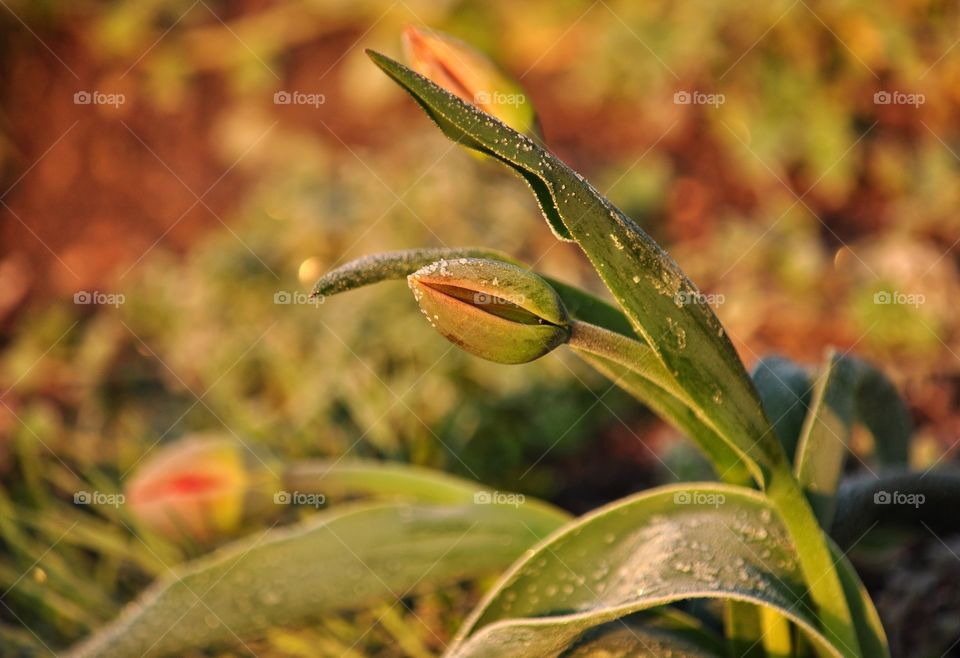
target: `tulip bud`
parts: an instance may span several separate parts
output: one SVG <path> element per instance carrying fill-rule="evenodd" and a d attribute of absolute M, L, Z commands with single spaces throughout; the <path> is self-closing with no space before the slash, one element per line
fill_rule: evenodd
<path fill-rule="evenodd" d="M 519 132 L 531 135 L 539 133 L 534 109 L 520 85 L 503 74 L 489 58 L 468 44 L 445 34 L 411 26 L 404 28 L 403 41 L 405 56 L 411 68 L 444 89 L 502 121 Z"/>
<path fill-rule="evenodd" d="M 242 520 L 248 496 L 260 478 L 256 475 L 262 464 L 248 469 L 246 449 L 234 441 L 209 435 L 195 435 L 159 449 L 142 464 L 126 485 L 126 498 L 134 515 L 146 526 L 170 539 L 190 538 L 203 541 L 236 529 Z"/>
<path fill-rule="evenodd" d="M 513 364 L 529 362 L 543 356 L 568 340 L 571 332 L 568 314 L 558 295 L 548 283 L 532 272 L 505 262 L 484 259 L 465 258 L 439 261 L 423 268 L 408 277 L 408 282 L 423 312 L 433 327 L 449 340 L 472 354 L 498 363 Z"/>

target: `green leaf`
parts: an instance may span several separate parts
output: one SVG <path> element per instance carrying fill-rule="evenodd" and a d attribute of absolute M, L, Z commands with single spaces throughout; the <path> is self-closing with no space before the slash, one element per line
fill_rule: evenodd
<path fill-rule="evenodd" d="M 727 600 L 724 607 L 724 626 L 728 649 L 727 654 L 732 658 L 765 658 L 766 654 L 763 643 L 764 635 L 761 618 L 761 608 L 746 602 L 735 600 Z"/>
<path fill-rule="evenodd" d="M 482 490 L 481 485 L 436 470 L 405 464 L 367 460 L 336 459 L 299 462 L 291 465 L 284 474 L 283 479 L 285 490 L 309 493 L 321 493 L 330 498 L 343 498 L 349 496 L 371 496 L 379 499 L 400 500 L 409 502 L 461 504 L 471 502 L 478 491 Z M 558 524 L 563 522 L 570 517 L 556 509 Z"/>
<path fill-rule="evenodd" d="M 852 615 L 858 638 L 859 644 L 864 656 L 882 658 L 890 656 L 888 642 L 880 618 L 867 591 L 850 562 L 837 546 L 831 543 L 831 552 L 835 561 L 844 591 L 851 608 Z"/>
<path fill-rule="evenodd" d="M 632 339 L 638 339 L 637 335 L 633 330 L 628 319 L 619 308 L 581 289 L 548 276 L 541 275 L 556 291 L 563 301 L 570 315 L 576 319 L 596 325 Z"/>
<path fill-rule="evenodd" d="M 187 650 L 237 642 L 239 634 L 246 636 L 274 625 L 293 625 L 335 611 L 361 608 L 382 601 L 390 602 L 425 587 L 449 583 L 502 569 L 538 539 L 558 527 L 557 513 L 543 506 L 530 502 L 516 506 L 473 504 L 454 506 L 391 505 L 356 505 L 325 513 L 295 526 L 267 531 L 176 569 L 170 576 L 154 584 L 115 620 L 71 652 L 74 657 L 122 658 L 148 655 L 183 655 Z"/>
<path fill-rule="evenodd" d="M 823 526 L 829 527 L 833 514 L 835 493 L 841 476 L 853 423 L 861 423 L 869 429 L 874 438 L 874 449 L 879 465 L 886 467 L 905 466 L 912 427 L 908 410 L 893 384 L 878 370 L 863 360 L 847 355 L 837 355 L 831 352 L 816 384 L 810 411 L 805 420 L 795 459 L 795 470 Z"/>
<path fill-rule="evenodd" d="M 801 431 L 810 403 L 812 388 L 809 376 L 805 370 L 788 359 L 777 356 L 770 356 L 759 361 L 753 371 L 752 378 L 760 396 L 767 416 L 773 424 L 774 430 L 789 457 L 795 454 Z"/>
<path fill-rule="evenodd" d="M 734 600 L 772 608 L 797 625 L 822 656 L 852 656 L 856 651 L 826 637 L 806 598 L 803 576 L 798 567 L 797 551 L 771 505 L 762 494 L 743 487 L 701 483 L 657 488 L 604 507 L 563 527 L 513 566 L 500 580 L 459 632 L 449 655 L 460 657 L 509 655 L 558 656 L 582 638 L 585 632 L 636 612 L 689 599 Z M 523 646 L 523 653 L 511 653 L 512 648 Z"/>
<path fill-rule="evenodd" d="M 381 281 L 403 279 L 426 265 L 442 260 L 451 260 L 461 258 L 485 258 L 519 265 L 519 263 L 504 253 L 492 249 L 464 247 L 466 248 L 426 248 L 395 251 L 367 256 L 351 261 L 329 272 L 319 279 L 313 287 L 312 296 L 321 297 L 333 295 L 352 290 Z"/>
<path fill-rule="evenodd" d="M 737 354 L 712 310 L 673 260 L 650 237 L 576 173 L 537 144 L 402 65 L 378 53 L 368 52 L 374 62 L 408 91 L 451 139 L 497 158 L 512 167 L 530 184 L 550 225 L 561 239 L 576 239 L 637 330 L 722 436 L 751 458 L 750 466 L 758 482 L 765 482 L 767 471 L 786 461 L 764 415 L 762 406 Z"/>
<path fill-rule="evenodd" d="M 720 654 L 701 647 L 663 629 L 652 628 L 635 623 L 615 622 L 588 631 L 576 645 L 564 654 L 564 658 L 601 658 L 616 657 L 643 658 L 662 658 L 667 655 L 673 658 L 719 658 Z M 520 645 L 501 655 L 524 655 L 524 646 Z"/>
<path fill-rule="evenodd" d="M 880 465 L 884 467 L 898 467 L 907 465 L 910 438 L 913 430 L 911 417 L 907 406 L 894 385 L 883 373 L 867 362 L 853 357 L 845 357 L 852 361 L 857 372 L 856 405 L 856 419 L 870 431 L 874 439 L 874 451 Z"/>
<path fill-rule="evenodd" d="M 788 619 L 773 608 L 759 608 L 760 623 L 762 631 L 759 641 L 763 654 L 768 658 L 792 658 L 794 653 L 792 628 Z M 883 654 L 875 654 L 879 657 Z"/>
<path fill-rule="evenodd" d="M 821 525 L 828 527 L 834 510 L 834 496 L 842 474 L 854 416 L 854 399 L 856 379 L 856 371 L 851 361 L 837 355 L 831 351 L 816 382 L 810 409 L 803 426 L 794 465 L 796 475 L 817 515 Z"/>
<path fill-rule="evenodd" d="M 843 480 L 837 492 L 837 506 L 830 533 L 841 547 L 849 547 L 860 541 L 865 533 L 877 526 L 881 528 L 899 527 L 920 530 L 926 537 L 931 529 L 939 535 L 960 532 L 960 516 L 956 513 L 960 505 L 960 473 L 956 470 L 939 469 L 920 472 L 889 472 L 876 475 L 867 474 Z"/>

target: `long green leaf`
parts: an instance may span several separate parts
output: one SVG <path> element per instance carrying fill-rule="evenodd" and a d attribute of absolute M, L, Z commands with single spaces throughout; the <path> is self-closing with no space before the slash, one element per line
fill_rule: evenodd
<path fill-rule="evenodd" d="M 314 285 L 312 295 L 319 297 L 338 294 L 383 281 L 402 279 L 425 266 L 443 259 L 450 260 L 461 258 L 486 258 L 521 265 L 507 254 L 492 249 L 469 247 L 462 248 L 427 248 L 403 250 L 370 255 L 348 262 L 324 275 Z"/>
<path fill-rule="evenodd" d="M 564 654 L 565 658 L 605 658 L 609 657 L 636 658 L 662 658 L 667 655 L 673 658 L 719 658 L 720 654 L 708 650 L 667 631 L 632 623 L 618 622 L 605 625 L 591 631 L 574 647 Z M 513 656 L 524 655 L 524 647 L 521 645 L 506 653 L 500 654 Z"/>
<path fill-rule="evenodd" d="M 803 368 L 788 359 L 777 356 L 771 356 L 758 361 L 751 376 L 761 398 L 767 415 L 773 424 L 774 430 L 786 453 L 791 458 L 795 453 L 809 405 L 813 386 L 807 373 Z"/>
<path fill-rule="evenodd" d="M 803 577 L 797 565 L 797 551 L 765 496 L 749 489 L 719 484 L 695 484 L 661 487 L 604 507 L 560 529 L 505 574 L 464 626 L 449 654 L 459 657 L 507 655 L 558 656 L 587 631 L 641 610 L 699 597 L 735 600 L 773 608 L 799 626 L 822 656 L 843 656 L 851 653 L 836 640 L 827 639 L 806 599 Z M 502 653 L 502 649 L 524 645 L 523 654 Z"/>
<path fill-rule="evenodd" d="M 716 316 L 674 261 L 642 230 L 577 174 L 534 142 L 395 61 L 377 53 L 368 52 L 375 63 L 406 89 L 451 139 L 495 157 L 512 167 L 530 184 L 551 227 L 561 239 L 576 239 L 639 333 L 725 438 L 751 459 L 749 463 L 759 483 L 767 480 L 766 472 L 786 459 L 771 431 L 760 402 L 742 364 Z"/>
<path fill-rule="evenodd" d="M 864 425 L 874 437 L 874 452 L 880 467 L 901 467 L 905 465 L 912 426 L 907 408 L 893 384 L 879 371 L 868 363 L 855 357 L 831 353 L 817 381 L 810 410 L 805 420 L 795 459 L 795 470 L 823 526 L 829 527 L 835 506 L 835 494 L 842 472 L 852 425 L 858 423 Z"/>
<path fill-rule="evenodd" d="M 297 624 L 332 611 L 356 609 L 381 601 L 391 602 L 421 588 L 447 583 L 500 570 L 536 541 L 559 525 L 556 512 L 534 502 L 515 506 L 472 504 L 457 506 L 392 505 L 357 505 L 319 514 L 313 519 L 293 527 L 268 531 L 186 565 L 151 587 L 122 615 L 72 652 L 74 657 L 123 658 L 150 655 L 183 655 L 187 650 L 237 642 L 239 637 L 276 625 Z"/>
<path fill-rule="evenodd" d="M 864 656 L 882 658 L 889 656 L 889 645 L 880 618 L 867 591 L 856 572 L 851 563 L 836 545 L 831 544 L 831 551 L 837 565 L 842 585 L 850 605 L 859 643 Z"/>
<path fill-rule="evenodd" d="M 834 511 L 836 490 L 842 473 L 854 417 L 856 372 L 851 362 L 831 352 L 816 382 L 810 409 L 803 426 L 794 465 L 796 476 L 803 487 L 822 525 L 828 527 Z"/>
<path fill-rule="evenodd" d="M 943 469 L 922 472 L 885 472 L 877 476 L 866 474 L 843 480 L 838 490 L 836 512 L 831 529 L 831 534 L 840 546 L 848 547 L 860 541 L 864 534 L 876 526 L 910 528 L 919 530 L 926 536 L 930 529 L 940 535 L 960 532 L 960 516 L 956 513 L 960 505 L 960 471 Z"/>
<path fill-rule="evenodd" d="M 403 500 L 408 502 L 461 504 L 471 502 L 482 489 L 481 485 L 434 470 L 405 464 L 367 460 L 339 460 L 299 462 L 290 466 L 284 474 L 283 479 L 285 488 L 291 491 L 322 494 L 328 497 L 371 496 L 380 499 Z M 570 517 L 556 510 L 558 523 L 565 522 Z"/>
<path fill-rule="evenodd" d="M 856 420 L 865 426 L 872 434 L 874 441 L 874 451 L 879 464 L 886 468 L 902 467 L 908 463 L 909 443 L 913 429 L 912 422 L 908 408 L 894 385 L 882 372 L 865 361 L 851 357 L 845 357 L 852 361 L 857 372 L 856 403 Z"/>
<path fill-rule="evenodd" d="M 724 606 L 724 626 L 727 643 L 727 653 L 730 658 L 766 658 L 763 642 L 764 634 L 761 617 L 761 608 L 746 602 L 735 600 L 727 600 Z"/>

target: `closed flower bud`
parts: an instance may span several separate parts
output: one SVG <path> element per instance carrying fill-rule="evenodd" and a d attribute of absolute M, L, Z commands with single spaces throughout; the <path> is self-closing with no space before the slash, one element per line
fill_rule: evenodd
<path fill-rule="evenodd" d="M 485 259 L 465 258 L 439 261 L 423 268 L 408 277 L 408 282 L 424 314 L 435 328 L 450 341 L 474 355 L 499 363 L 513 364 L 529 362 L 543 356 L 568 340 L 570 336 L 570 323 L 567 312 L 555 290 L 536 274 L 511 264 Z"/>
<path fill-rule="evenodd" d="M 203 541 L 233 531 L 240 525 L 249 495 L 259 483 L 258 472 L 264 470 L 261 464 L 248 465 L 249 452 L 235 441 L 212 436 L 196 435 L 165 446 L 147 457 L 125 487 L 127 500 L 133 513 L 145 526 L 170 539 L 188 538 Z"/>
<path fill-rule="evenodd" d="M 404 29 L 403 38 L 405 55 L 410 67 L 436 84 L 502 121 L 519 132 L 531 135 L 538 134 L 538 129 L 534 109 L 519 84 L 504 75 L 490 59 L 471 46 L 446 34 L 409 26 Z"/>

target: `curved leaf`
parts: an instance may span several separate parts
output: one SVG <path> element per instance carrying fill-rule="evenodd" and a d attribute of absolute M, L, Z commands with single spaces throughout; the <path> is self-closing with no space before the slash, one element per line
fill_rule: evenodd
<path fill-rule="evenodd" d="M 791 458 L 795 453 L 810 402 L 812 390 L 810 379 L 805 369 L 786 358 L 778 356 L 770 356 L 758 361 L 751 376 L 760 396 L 767 416 L 773 424 L 774 430 L 786 453 Z"/>
<path fill-rule="evenodd" d="M 560 529 L 507 572 L 463 627 L 449 654 L 459 657 L 514 655 L 502 648 L 524 645 L 524 655 L 558 656 L 589 630 L 638 611 L 691 598 L 714 598 L 742 601 L 772 608 L 797 625 L 822 656 L 849 656 L 853 651 L 827 639 L 807 601 L 796 550 L 766 497 L 750 489 L 718 484 L 694 484 L 658 488 L 602 508 Z"/>
<path fill-rule="evenodd" d="M 366 496 L 411 502 L 460 504 L 472 501 L 477 493 L 484 489 L 481 485 L 435 470 L 408 464 L 367 460 L 336 459 L 299 462 L 289 467 L 283 475 L 284 486 L 287 490 L 308 493 L 319 493 L 329 497 Z M 556 513 L 558 523 L 562 523 L 571 517 L 557 509 Z"/>
<path fill-rule="evenodd" d="M 865 425 L 874 437 L 874 450 L 880 466 L 902 466 L 906 464 L 912 424 L 906 406 L 893 384 L 878 370 L 863 360 L 847 355 L 837 355 L 831 352 L 816 384 L 810 411 L 805 420 L 795 459 L 796 473 L 823 525 L 829 528 L 835 504 L 835 493 L 842 473 L 852 425 L 858 423 Z"/>
<path fill-rule="evenodd" d="M 238 642 L 238 637 L 275 625 L 295 624 L 336 610 L 355 609 L 409 594 L 419 588 L 470 578 L 502 569 L 533 543 L 558 526 L 558 514 L 546 506 L 529 502 L 518 506 L 471 504 L 456 506 L 366 505 L 346 506 L 335 512 L 326 512 L 295 526 L 267 531 L 176 569 L 170 576 L 154 584 L 116 619 L 70 653 L 75 657 L 119 658 L 184 654 L 185 650 Z"/>
<path fill-rule="evenodd" d="M 883 527 L 896 527 L 923 528 L 924 535 L 928 532 L 924 525 L 938 534 L 946 534 L 960 531 L 960 516 L 956 513 L 960 503 L 960 471 L 943 469 L 920 472 L 899 472 L 883 473 L 878 476 L 866 475 L 845 479 L 838 489 L 836 510 L 830 533 L 841 547 L 851 546 L 876 525 Z"/>
<path fill-rule="evenodd" d="M 460 258 L 486 258 L 521 265 L 507 254 L 495 250 L 483 248 L 463 247 L 465 248 L 426 248 L 394 251 L 366 256 L 349 262 L 325 274 L 315 283 L 311 295 L 315 297 L 330 296 L 387 280 L 403 279 L 425 266 L 444 259 L 449 260 Z"/>
<path fill-rule="evenodd" d="M 863 655 L 870 657 L 884 658 L 890 655 L 888 643 L 880 618 L 867 591 L 849 560 L 845 556 L 836 545 L 831 544 L 831 551 L 837 565 L 842 585 L 850 606 L 859 642 Z"/>
<path fill-rule="evenodd" d="M 909 444 L 913 428 L 909 411 L 903 399 L 891 381 L 879 370 L 867 362 L 853 357 L 846 357 L 852 361 L 857 373 L 856 404 L 856 419 L 870 431 L 874 439 L 874 451 L 880 465 L 884 467 L 898 467 L 907 465 Z"/>
<path fill-rule="evenodd" d="M 463 258 L 483 258 L 500 261 L 526 268 L 523 263 L 504 253 L 486 248 L 464 247 L 460 248 L 428 248 L 393 251 L 366 256 L 349 262 L 327 273 L 316 282 L 311 293 L 315 296 L 329 296 L 349 291 L 368 285 L 388 280 L 401 280 L 425 266 L 443 260 L 451 260 Z M 615 306 L 585 291 L 548 276 L 540 274 L 558 293 L 572 316 L 632 338 L 637 338 L 626 316 Z"/>
<path fill-rule="evenodd" d="M 835 493 L 842 473 L 854 417 L 854 397 L 856 378 L 856 371 L 851 361 L 837 355 L 831 351 L 817 380 L 810 409 L 803 426 L 794 465 L 796 475 L 813 507 L 821 524 L 828 527 L 834 510 Z"/>
<path fill-rule="evenodd" d="M 631 623 L 615 622 L 589 631 L 574 647 L 564 654 L 564 658 L 662 658 L 667 655 L 673 658 L 718 658 L 721 654 L 707 650 L 667 631 Z M 523 648 L 519 647 L 514 651 L 500 655 L 523 655 Z"/>

